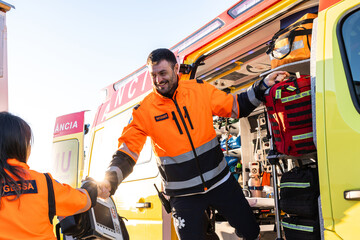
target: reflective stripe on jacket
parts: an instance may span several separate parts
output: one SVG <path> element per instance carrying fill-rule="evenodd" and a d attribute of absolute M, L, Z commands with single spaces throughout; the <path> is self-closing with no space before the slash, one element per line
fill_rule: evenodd
<path fill-rule="evenodd" d="M 53 225 L 49 222 L 48 207 L 48 191 L 46 179 L 44 174 L 34 171 L 29 169 L 28 165 L 13 159 L 9 159 L 8 162 L 10 165 L 17 166 L 23 169 L 26 183 L 23 186 L 24 193 L 17 199 L 13 200 L 16 196 L 12 188 L 7 185 L 2 185 L 2 193 L 0 209 L 0 240 L 11 239 L 47 239 L 56 239 L 53 230 Z M 52 179 L 54 191 L 55 199 L 56 215 L 61 216 L 66 216 L 71 215 L 85 211 L 90 209 L 91 201 L 86 190 L 77 190 L 65 184 L 61 184 Z"/>
<path fill-rule="evenodd" d="M 229 170 L 218 142 L 213 125 L 213 116 L 230 117 L 239 117 L 239 106 L 241 106 L 241 111 L 250 112 L 261 102 L 256 99 L 251 101 L 250 97 L 255 95 L 250 88 L 250 93 L 242 93 L 242 102 L 247 101 L 247 106 L 240 105 L 235 96 L 226 93 L 205 82 L 193 80 L 180 81 L 172 99 L 164 97 L 155 90 L 143 99 L 140 105 L 134 108 L 131 122 L 124 129 L 119 141 L 120 151 L 127 153 L 136 162 L 147 136 L 151 137 L 154 152 L 158 159 L 158 166 L 164 182 L 165 193 L 170 196 L 181 195 L 202 192 L 209 188 L 228 174 Z M 121 174 L 118 174 L 118 182 L 122 182 L 122 177 L 129 175 L 129 169 L 121 169 Z M 118 165 L 114 163 L 111 167 Z"/>

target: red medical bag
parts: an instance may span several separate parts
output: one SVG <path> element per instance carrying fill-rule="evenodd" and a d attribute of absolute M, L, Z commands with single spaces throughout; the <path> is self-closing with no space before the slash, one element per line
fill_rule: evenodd
<path fill-rule="evenodd" d="M 293 156 L 298 156 L 315 151 L 316 150 L 313 141 L 311 95 L 310 76 L 306 75 L 302 75 L 298 78 L 291 76 L 289 79 L 274 85 L 265 93 L 266 106 L 271 127 L 273 142 L 277 152 L 280 153 Z"/>

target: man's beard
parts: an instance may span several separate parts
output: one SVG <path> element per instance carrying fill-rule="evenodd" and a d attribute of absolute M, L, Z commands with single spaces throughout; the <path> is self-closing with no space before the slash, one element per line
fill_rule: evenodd
<path fill-rule="evenodd" d="M 177 76 L 173 71 L 173 79 L 176 79 L 176 82 L 172 82 L 174 83 L 169 90 L 170 91 L 168 91 L 165 93 L 161 93 L 159 92 L 162 96 L 172 99 L 173 95 L 174 95 L 176 88 L 177 90 L 178 84 L 178 80 Z"/>

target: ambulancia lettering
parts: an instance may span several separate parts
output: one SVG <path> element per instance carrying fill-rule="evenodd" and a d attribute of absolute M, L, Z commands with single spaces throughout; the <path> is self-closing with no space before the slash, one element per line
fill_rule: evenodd
<path fill-rule="evenodd" d="M 84 131 L 84 117 L 85 111 L 81 111 L 81 112 L 74 113 L 57 117 L 54 129 L 54 137 L 57 137 L 71 134 L 80 133 Z"/>
<path fill-rule="evenodd" d="M 121 88 L 117 91 L 116 98 L 114 105 L 116 106 L 121 105 L 123 98 L 124 90 L 125 88 L 123 87 Z"/>
<path fill-rule="evenodd" d="M 69 122 L 57 124 L 55 129 L 55 133 L 63 131 L 65 131 L 77 128 L 78 126 L 78 125 L 77 121 L 73 121 L 75 122 Z"/>

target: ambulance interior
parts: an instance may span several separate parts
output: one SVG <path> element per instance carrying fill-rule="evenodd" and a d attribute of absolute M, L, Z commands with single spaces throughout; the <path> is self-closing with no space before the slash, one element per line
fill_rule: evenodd
<path fill-rule="evenodd" d="M 290 24 L 307 12 L 317 13 L 317 1 L 305 1 L 275 14 L 261 23 L 246 31 L 212 51 L 205 54 L 199 59 L 196 72 L 192 77 L 209 82 L 218 88 L 229 93 L 238 93 L 243 91 L 255 81 L 275 70 L 285 70 L 289 72 L 298 72 L 302 75 L 310 75 L 310 58 L 271 69 L 270 57 L 266 53 L 268 48 L 267 44 L 275 33 L 286 24 Z M 238 121 L 234 119 L 222 119 L 214 116 L 214 127 L 217 132 L 219 140 L 231 170 L 243 188 L 244 193 L 262 224 L 274 224 L 273 215 L 274 201 L 272 197 L 273 191 L 273 182 L 260 188 L 262 181 L 269 180 L 272 171 L 272 167 L 267 159 L 271 144 L 266 125 L 266 109 L 262 103 L 248 118 L 242 118 Z M 292 158 L 279 160 L 281 168 L 277 168 L 278 178 L 285 171 L 294 167 L 299 162 Z"/>

